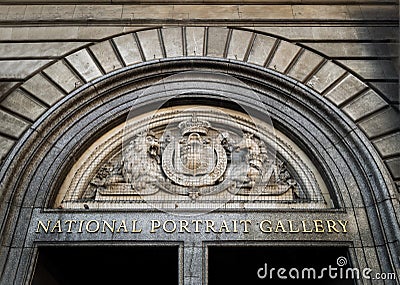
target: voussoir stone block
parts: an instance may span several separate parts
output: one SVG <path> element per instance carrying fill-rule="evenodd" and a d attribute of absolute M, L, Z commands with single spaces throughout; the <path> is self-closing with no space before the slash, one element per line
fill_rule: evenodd
<path fill-rule="evenodd" d="M 264 66 L 265 62 L 269 55 L 273 46 L 277 40 L 273 38 L 265 35 L 257 34 L 253 43 L 251 50 L 249 54 L 248 62 L 263 66 Z"/>
<path fill-rule="evenodd" d="M 133 36 L 133 34 L 125 34 L 127 35 L 120 36 L 113 39 L 114 42 L 125 64 L 126 65 L 130 65 L 141 62 L 142 58 L 139 49 L 135 40 Z"/>
<path fill-rule="evenodd" d="M 59 89 L 40 73 L 39 73 L 24 83 L 22 87 L 41 100 L 49 105 L 52 105 L 60 99 L 65 95 Z"/>
<path fill-rule="evenodd" d="M 0 136 L 0 159 L 1 159 L 7 155 L 7 154 L 11 149 L 14 144 L 14 141 L 8 138 L 6 138 L 2 136 Z"/>
<path fill-rule="evenodd" d="M 378 139 L 373 141 L 374 144 L 379 151 L 383 157 L 388 156 L 396 155 L 400 154 L 400 132 L 396 132 L 396 133 L 391 134 Z"/>
<path fill-rule="evenodd" d="M 90 49 L 106 73 L 108 73 L 114 70 L 121 68 L 122 66 L 117 57 L 109 41 L 105 41 L 94 45 L 90 47 Z"/>
<path fill-rule="evenodd" d="M 304 82 L 311 72 L 323 61 L 322 57 L 309 51 L 305 50 L 301 55 L 297 62 L 293 66 L 288 73 L 288 75 L 302 82 Z"/>
<path fill-rule="evenodd" d="M 209 27 L 208 30 L 207 51 L 207 55 L 210 56 L 219 57 L 223 57 L 226 44 L 227 41 L 228 29 L 224 28 L 214 27 Z"/>
<path fill-rule="evenodd" d="M 155 29 L 151 29 L 153 30 L 149 30 L 137 32 L 137 35 L 146 60 L 158 59 L 163 57 L 161 46 L 157 30 Z"/>
<path fill-rule="evenodd" d="M 167 57 L 176 57 L 183 56 L 183 41 L 182 28 L 163 28 L 162 31 L 163 40 Z"/>
<path fill-rule="evenodd" d="M 47 68 L 42 71 L 68 93 L 75 89 L 84 83 L 68 68 L 68 67 L 63 61 L 59 61 Z"/>
<path fill-rule="evenodd" d="M 345 106 L 341 109 L 348 115 L 355 121 L 356 121 L 365 116 L 369 115 L 373 113 L 379 109 L 387 105 L 387 104 L 380 96 L 370 89 L 365 93 L 350 102 Z"/>
<path fill-rule="evenodd" d="M 102 76 L 101 72 L 98 68 L 86 49 L 84 49 L 70 55 L 66 58 L 79 74 L 87 81 L 89 81 L 98 77 Z"/>
<path fill-rule="evenodd" d="M 307 85 L 319 92 L 321 93 L 333 83 L 341 77 L 345 72 L 345 70 L 330 61 L 327 61 L 316 74 L 312 76 L 312 78 L 308 81 Z"/>
<path fill-rule="evenodd" d="M 284 73 L 300 49 L 300 47 L 288 42 L 284 41 L 280 41 L 280 42 L 277 49 L 268 66 L 270 68 L 279 71 L 279 72 Z"/>
<path fill-rule="evenodd" d="M 370 138 L 378 136 L 393 131 L 400 129 L 400 118 L 399 111 L 393 108 L 389 108 L 384 110 L 380 111 L 364 120 L 360 121 L 359 126 Z"/>
<path fill-rule="evenodd" d="M 400 157 L 396 157 L 394 158 L 393 158 L 385 160 L 385 162 L 394 178 L 397 179 L 399 179 L 400 177 Z"/>
<path fill-rule="evenodd" d="M 205 28 L 201 27 L 186 27 L 186 41 L 187 55 L 190 56 L 202 56 L 203 54 L 204 46 L 204 40 Z"/>
<path fill-rule="evenodd" d="M 1 106 L 2 106 L 18 114 L 31 120 L 31 121 L 35 121 L 42 113 L 46 111 L 46 107 L 45 107 L 36 101 L 30 96 L 17 89 L 17 90 L 10 94 L 1 102 Z"/>
<path fill-rule="evenodd" d="M 250 41 L 252 37 L 252 33 L 250 32 L 238 30 L 233 30 L 229 46 L 227 57 L 230 58 L 239 60 L 243 60 L 244 58 L 250 43 Z"/>
<path fill-rule="evenodd" d="M 21 119 L 16 117 L 9 113 L 2 110 L 0 110 L 0 132 L 11 136 L 17 138 L 29 127 L 29 124 Z"/>
<path fill-rule="evenodd" d="M 334 103 L 334 104 L 339 105 L 348 100 L 352 97 L 360 92 L 364 89 L 368 87 L 367 86 L 354 76 L 350 74 L 349 74 L 325 95 L 328 99 Z"/>

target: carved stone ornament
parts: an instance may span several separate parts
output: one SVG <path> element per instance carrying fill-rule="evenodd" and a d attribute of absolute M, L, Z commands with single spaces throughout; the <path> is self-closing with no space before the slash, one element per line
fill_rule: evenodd
<path fill-rule="evenodd" d="M 64 183 L 66 191 L 64 196 L 59 198 L 59 207 L 71 208 L 87 205 L 98 207 L 131 207 L 136 204 L 139 208 L 143 207 L 143 202 L 167 205 L 172 208 L 183 207 L 194 204 L 199 207 L 214 203 L 229 203 L 237 205 L 241 203 L 255 206 L 284 203 L 311 203 L 325 207 L 326 203 L 319 185 L 312 172 L 291 147 L 279 138 L 274 137 L 265 130 L 257 130 L 251 121 L 235 113 L 225 116 L 215 112 L 201 110 L 187 113 L 172 111 L 162 112 L 153 117 L 139 120 L 123 131 L 117 128 L 115 132 L 95 147 L 88 149 L 89 159 L 82 162 Z M 121 148 L 121 141 L 123 136 L 124 142 Z"/>

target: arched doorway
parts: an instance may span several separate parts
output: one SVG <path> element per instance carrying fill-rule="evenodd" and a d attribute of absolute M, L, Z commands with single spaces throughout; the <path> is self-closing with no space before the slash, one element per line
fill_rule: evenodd
<path fill-rule="evenodd" d="M 398 233 L 396 217 L 390 214 L 394 202 L 389 199 L 391 192 L 385 170 L 379 158 L 361 131 L 332 104 L 304 85 L 279 73 L 252 65 L 209 57 L 196 59 L 190 58 L 162 60 L 125 68 L 100 78 L 71 93 L 48 111 L 24 138 L 19 151 L 7 168 L 16 170 L 11 176 L 9 171 L 3 180 L 8 190 L 6 202 L 7 219 L 4 229 L 4 243 L 10 246 L 2 249 L 6 256 L 16 256 L 7 260 L 3 276 L 20 281 L 29 280 L 33 275 L 33 266 L 38 246 L 58 242 L 71 245 L 78 245 L 88 241 L 100 245 L 106 242 L 120 242 L 141 243 L 150 241 L 173 242 L 180 246 L 182 260 L 193 260 L 198 262 L 187 265 L 181 262 L 181 282 L 199 284 L 204 278 L 204 250 L 216 241 L 227 246 L 233 239 L 238 243 L 273 245 L 278 242 L 293 246 L 322 244 L 343 245 L 348 249 L 353 263 L 360 267 L 370 267 L 377 271 L 394 271 L 396 247 L 390 243 Z M 76 161 L 107 132 L 124 122 L 132 104 L 142 91 L 170 75 L 184 71 L 211 72 L 227 74 L 241 80 L 255 92 L 266 106 L 276 129 L 303 152 L 318 171 L 328 190 L 328 195 L 332 200 L 328 207 L 310 210 L 303 207 L 296 209 L 237 209 L 209 212 L 200 221 L 206 226 L 200 230 L 186 228 L 185 219 L 177 219 L 169 214 L 157 211 L 140 211 L 124 207 L 119 210 L 103 211 L 99 208 L 85 207 L 75 210 L 70 207 L 59 209 L 53 207 L 59 189 Z M 231 96 L 235 96 L 256 111 L 259 107 L 243 94 L 232 92 L 232 86 L 221 80 L 220 84 Z M 224 100 L 216 95 L 206 92 L 197 96 L 203 106 L 212 106 L 213 99 L 224 106 Z M 124 225 L 116 235 L 102 220 L 112 225 L 113 220 L 118 221 L 121 228 L 122 221 L 129 220 L 129 229 Z M 162 96 L 148 96 L 141 106 L 151 106 L 163 100 Z M 234 220 L 241 228 L 228 234 L 223 221 L 229 221 L 234 228 Z M 77 221 L 77 234 L 81 229 L 78 221 L 82 221 L 82 232 L 76 235 L 67 227 L 74 223 L 65 221 Z M 101 226 L 106 227 L 102 234 Z M 366 255 L 374 257 L 367 260 Z M 198 77 L 198 82 L 205 81 Z"/>

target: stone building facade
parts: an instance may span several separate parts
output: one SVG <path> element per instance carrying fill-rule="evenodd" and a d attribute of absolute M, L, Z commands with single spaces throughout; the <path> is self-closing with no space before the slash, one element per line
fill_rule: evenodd
<path fill-rule="evenodd" d="M 370 269 L 370 277 L 385 276 L 380 280 L 335 277 L 337 284 L 398 284 L 400 279 L 399 208 L 400 170 L 400 127 L 398 81 L 398 2 L 393 0 L 308 1 L 133 1 L 20 1 L 0 2 L 0 204 L 1 237 L 0 260 L 0 284 L 79 284 L 91 281 L 96 283 L 132 280 L 121 275 L 133 274 L 137 280 L 163 280 L 169 284 L 204 284 L 250 282 L 265 282 L 266 264 L 287 267 L 335 265 L 340 269 Z"/>

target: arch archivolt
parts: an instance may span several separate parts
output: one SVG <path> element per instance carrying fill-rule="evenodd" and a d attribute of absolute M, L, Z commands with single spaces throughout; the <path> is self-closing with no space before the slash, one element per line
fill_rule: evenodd
<path fill-rule="evenodd" d="M 400 136 L 400 132 L 392 127 L 398 120 L 398 111 L 390 106 L 385 99 L 361 81 L 353 74 L 322 55 L 314 51 L 270 34 L 261 33 L 255 30 L 215 27 L 188 27 L 177 27 L 151 28 L 113 37 L 78 50 L 42 69 L 6 97 L 1 105 L 11 112 L 1 111 L 0 115 L 4 124 L 3 131 L 8 137 L 2 141 L 4 155 L 38 118 L 61 99 L 78 88 L 108 74 L 128 66 L 139 65 L 145 62 L 160 61 L 169 58 L 181 59 L 206 57 L 226 60 L 230 62 L 241 62 L 276 71 L 313 90 L 318 94 L 327 98 L 353 120 L 357 125 L 373 142 L 379 153 L 387 162 L 393 174 L 393 159 L 396 152 L 391 151 L 386 147 Z M 382 136 L 377 133 L 373 120 L 380 122 L 392 131 Z"/>

